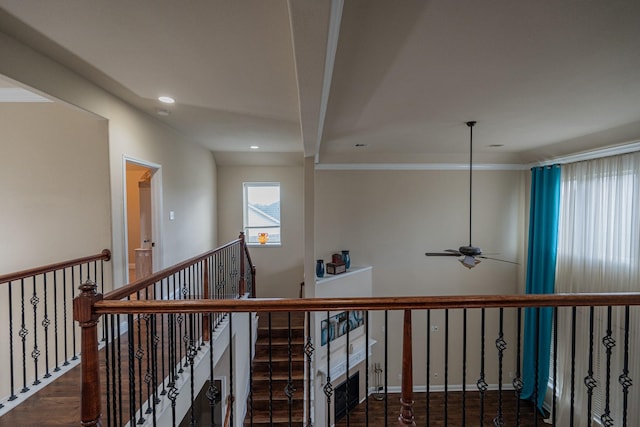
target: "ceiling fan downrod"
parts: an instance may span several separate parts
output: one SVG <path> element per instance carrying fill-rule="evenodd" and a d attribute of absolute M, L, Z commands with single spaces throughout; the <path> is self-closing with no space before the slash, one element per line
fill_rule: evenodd
<path fill-rule="evenodd" d="M 473 140 L 473 126 L 478 122 L 474 121 L 469 121 L 465 123 L 470 128 L 470 139 L 469 150 L 470 154 L 469 171 L 469 247 L 472 247 L 472 178 L 473 152 L 473 148 L 472 144 Z"/>

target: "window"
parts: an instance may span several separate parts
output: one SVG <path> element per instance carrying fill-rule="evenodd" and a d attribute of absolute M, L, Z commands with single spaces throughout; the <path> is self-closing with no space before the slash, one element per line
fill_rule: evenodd
<path fill-rule="evenodd" d="M 244 183 L 244 198 L 243 207 L 244 229 L 246 241 L 249 245 L 268 246 L 277 246 L 281 244 L 281 227 L 280 214 L 281 210 L 280 199 L 280 183 Z"/>

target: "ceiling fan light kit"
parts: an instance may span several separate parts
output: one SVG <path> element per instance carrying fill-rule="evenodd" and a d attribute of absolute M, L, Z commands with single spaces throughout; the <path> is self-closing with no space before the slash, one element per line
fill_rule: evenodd
<path fill-rule="evenodd" d="M 470 133 L 469 154 L 469 246 L 460 246 L 458 250 L 448 249 L 443 252 L 427 252 L 425 256 L 456 256 L 462 265 L 469 269 L 474 267 L 481 262 L 478 258 L 489 259 L 516 264 L 518 263 L 505 260 L 483 256 L 480 248 L 472 245 L 472 207 L 473 177 L 472 173 L 473 167 L 473 128 L 477 122 L 475 121 L 469 121 L 465 123 L 469 128 Z"/>

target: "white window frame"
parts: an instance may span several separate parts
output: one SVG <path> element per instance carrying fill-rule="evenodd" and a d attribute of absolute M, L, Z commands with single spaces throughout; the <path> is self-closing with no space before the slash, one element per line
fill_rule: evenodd
<path fill-rule="evenodd" d="M 252 247 L 278 247 L 282 246 L 282 209 L 280 212 L 280 218 L 276 219 L 280 222 L 278 226 L 252 226 L 248 225 L 249 217 L 248 189 L 252 188 L 261 187 L 277 187 L 280 194 L 279 202 L 281 203 L 282 197 L 281 193 L 282 189 L 280 182 L 243 182 L 243 230 L 245 234 L 246 244 Z M 251 229 L 264 229 L 267 233 L 269 229 L 277 229 L 279 232 L 279 241 L 268 241 L 264 244 L 252 240 Z"/>

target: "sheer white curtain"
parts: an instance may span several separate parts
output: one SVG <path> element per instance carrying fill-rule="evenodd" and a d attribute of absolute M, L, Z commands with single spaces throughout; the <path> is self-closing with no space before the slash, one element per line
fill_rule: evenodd
<path fill-rule="evenodd" d="M 562 169 L 561 200 L 556 281 L 556 293 L 608 292 L 640 292 L 640 152 L 623 155 L 564 165 Z M 607 396 L 607 353 L 603 342 L 610 325 L 611 336 L 615 341 L 611 356 L 609 394 L 609 410 L 615 426 L 622 425 L 623 388 L 619 382 L 619 377 L 624 368 L 624 347 L 625 313 L 624 308 L 613 307 L 610 322 L 608 308 L 580 308 L 576 309 L 575 338 L 572 342 L 572 310 L 563 308 L 558 310 L 558 400 L 557 411 L 559 419 L 556 425 L 570 426 L 572 369 L 574 373 L 574 426 L 587 425 L 588 416 L 599 422 L 606 411 Z M 640 425 L 640 310 L 632 306 L 630 324 L 629 375 L 635 383 L 629 390 L 628 425 Z M 591 371 L 596 384 L 591 401 L 591 414 L 585 379 Z"/>

